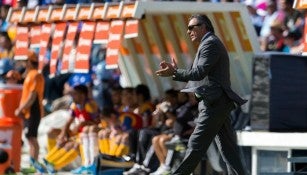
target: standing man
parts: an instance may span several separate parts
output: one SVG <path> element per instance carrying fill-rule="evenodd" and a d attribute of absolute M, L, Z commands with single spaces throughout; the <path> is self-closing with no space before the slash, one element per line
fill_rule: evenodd
<path fill-rule="evenodd" d="M 37 138 L 38 133 L 38 129 L 40 122 L 42 116 L 43 118 L 44 111 L 42 102 L 43 98 L 44 88 L 44 80 L 43 75 L 38 72 L 38 58 L 36 54 L 32 51 L 28 51 L 26 66 L 26 76 L 24 81 L 23 86 L 22 94 L 19 106 L 15 111 L 15 115 L 21 117 L 25 119 L 25 126 L 27 129 L 25 135 L 28 141 L 29 145 L 30 160 L 31 164 L 36 170 L 40 172 L 44 172 L 44 168 L 38 162 L 39 150 L 39 146 Z"/>
<path fill-rule="evenodd" d="M 160 64 L 161 69 L 155 72 L 158 76 L 167 77 L 172 76 L 173 80 L 189 82 L 181 92 L 189 92 L 194 93 L 199 102 L 198 107 L 199 112 L 195 129 L 190 137 L 187 150 L 186 155 L 182 162 L 172 175 L 188 175 L 193 172 L 197 165 L 205 154 L 211 142 L 215 141 L 222 156 L 227 166 L 228 175 L 245 175 L 246 173 L 240 158 L 238 147 L 236 143 L 236 136 L 230 121 L 230 111 L 235 107 L 234 103 L 241 105 L 247 102 L 240 98 L 236 93 L 231 90 L 230 84 L 229 58 L 225 47 L 220 40 L 214 33 L 214 29 L 210 20 L 206 15 L 195 14 L 191 16 L 189 20 L 188 29 L 187 33 L 193 42 L 197 42 L 199 45 L 192 67 L 186 70 L 177 68 L 176 62 L 173 58 L 171 63 L 163 61 Z"/>

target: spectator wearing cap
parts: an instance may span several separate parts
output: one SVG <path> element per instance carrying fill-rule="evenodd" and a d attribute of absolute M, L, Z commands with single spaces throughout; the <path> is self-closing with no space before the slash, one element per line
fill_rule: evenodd
<path fill-rule="evenodd" d="M 28 141 L 29 145 L 30 163 L 35 169 L 41 173 L 43 173 L 44 169 L 38 161 L 39 151 L 39 146 L 37 138 L 38 132 L 38 128 L 42 117 L 44 113 L 42 101 L 43 101 L 44 87 L 44 79 L 42 74 L 38 72 L 38 58 L 35 52 L 29 50 L 27 55 L 26 70 L 26 76 L 23 85 L 22 95 L 20 101 L 19 106 L 15 111 L 15 115 L 21 117 L 25 119 L 25 126 L 27 130 L 25 134 L 26 138 Z"/>

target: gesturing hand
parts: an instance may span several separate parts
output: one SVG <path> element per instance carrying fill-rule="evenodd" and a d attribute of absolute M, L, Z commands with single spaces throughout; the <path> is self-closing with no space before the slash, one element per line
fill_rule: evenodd
<path fill-rule="evenodd" d="M 176 70 L 177 69 L 177 65 L 173 57 L 172 59 L 172 63 L 170 63 L 163 61 L 160 63 L 160 68 L 162 69 L 160 69 L 155 72 L 156 74 L 156 75 L 164 77 L 172 76 Z"/>

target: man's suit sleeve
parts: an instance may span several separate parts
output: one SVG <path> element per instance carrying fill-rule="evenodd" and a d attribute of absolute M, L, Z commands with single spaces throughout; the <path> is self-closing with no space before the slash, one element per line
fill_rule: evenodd
<path fill-rule="evenodd" d="M 210 71 L 218 61 L 219 59 L 218 48 L 216 43 L 211 40 L 209 41 L 201 44 L 200 49 L 197 55 L 199 57 L 197 60 L 197 56 L 194 61 L 198 62 L 193 64 L 192 68 L 187 70 L 185 69 L 177 69 L 177 70 L 173 77 L 173 80 L 180 81 L 199 81 L 203 79 L 207 76 Z"/>

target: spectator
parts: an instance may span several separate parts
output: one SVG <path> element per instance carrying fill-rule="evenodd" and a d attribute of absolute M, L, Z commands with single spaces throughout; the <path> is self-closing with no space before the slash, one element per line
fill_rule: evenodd
<path fill-rule="evenodd" d="M 283 31 L 282 23 L 278 22 L 279 21 L 274 21 L 271 25 L 271 34 L 269 35 L 264 43 L 264 49 L 266 51 L 275 51 L 284 52 L 288 52 L 288 49 L 284 42 L 284 38 L 283 34 L 284 30 Z"/>
<path fill-rule="evenodd" d="M 17 0 L 16 8 L 17 7 L 18 8 L 27 7 L 27 2 L 28 4 L 27 0 Z"/>
<path fill-rule="evenodd" d="M 284 42 L 287 47 L 288 47 L 289 51 L 289 53 L 294 54 L 301 54 L 303 52 L 304 44 L 302 40 L 302 34 L 298 31 L 286 31 L 288 32 L 284 32 Z"/>
<path fill-rule="evenodd" d="M 14 58 L 14 48 L 10 38 L 7 32 L 1 32 L 0 35 L 0 59 L 5 59 L 3 58 L 12 59 Z"/>
<path fill-rule="evenodd" d="M 271 32 L 271 24 L 275 21 L 277 21 L 281 23 L 284 21 L 284 16 L 285 16 L 283 12 L 277 9 L 277 5 L 276 0 L 269 0 L 268 5 L 266 10 L 267 12 L 264 18 L 263 24 L 260 33 L 260 40 L 261 48 L 264 52 L 265 48 L 265 41 L 269 36 Z"/>
<path fill-rule="evenodd" d="M 1 25 L 1 29 L 0 27 L 1 32 L 3 32 L 7 31 L 8 25 L 9 24 L 6 20 L 8 12 L 11 6 L 12 5 L 6 4 L 2 4 L 0 7 L 0 15 Z"/>
<path fill-rule="evenodd" d="M 257 9 L 255 5 L 255 2 L 252 0 L 245 0 L 244 2 L 247 7 L 250 17 L 250 18 L 255 29 L 258 36 L 260 35 L 260 31 L 263 24 L 263 17 L 261 16 L 257 13 Z"/>
<path fill-rule="evenodd" d="M 304 25 L 304 17 L 303 13 L 298 10 L 294 9 L 293 6 L 294 0 L 280 0 L 279 3 L 280 3 L 279 5 L 281 9 L 285 14 L 285 17 L 283 25 L 284 30 L 290 31 L 295 31 L 297 30 L 303 33 Z"/>

